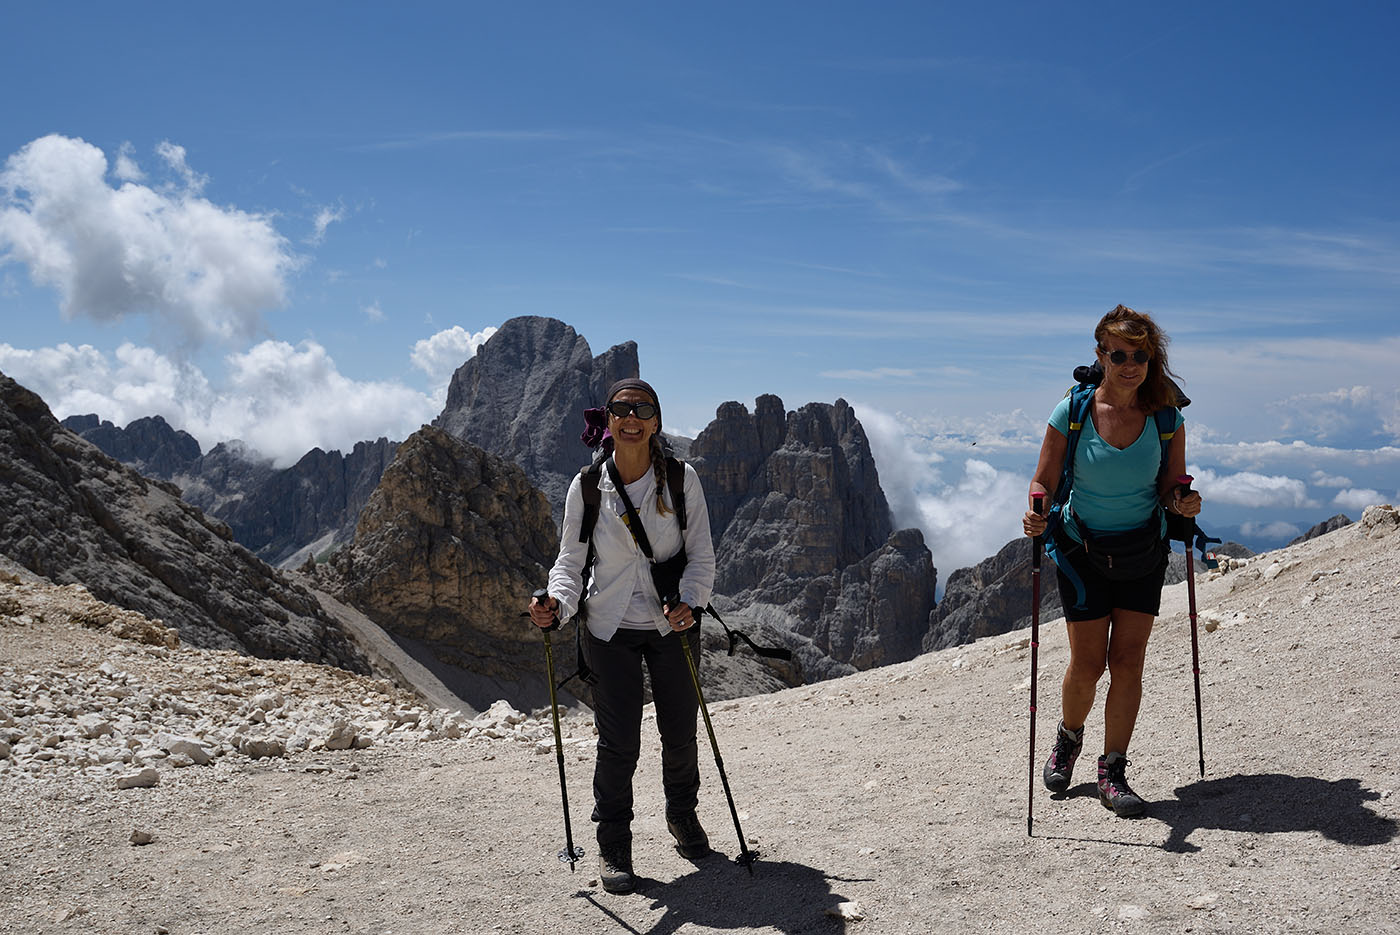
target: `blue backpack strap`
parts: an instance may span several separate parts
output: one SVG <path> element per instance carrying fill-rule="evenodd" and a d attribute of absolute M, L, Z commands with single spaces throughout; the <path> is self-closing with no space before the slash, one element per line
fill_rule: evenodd
<path fill-rule="evenodd" d="M 1097 385 L 1093 383 L 1080 383 L 1065 394 L 1070 398 L 1066 453 L 1061 475 L 1052 499 L 1043 540 L 1046 554 L 1075 589 L 1076 595 L 1074 606 L 1079 609 L 1084 609 L 1087 596 L 1084 584 L 1069 562 L 1062 562 L 1054 530 L 1063 523 L 1063 516 L 1073 484 L 1073 465 L 1084 422 L 1089 418 L 1090 408 Z"/>
<path fill-rule="evenodd" d="M 1046 538 L 1048 543 L 1054 527 L 1063 522 L 1063 512 L 1073 486 L 1074 461 L 1084 422 L 1088 419 L 1096 384 L 1081 383 L 1066 393 L 1070 400 L 1066 453 L 1061 475 L 1051 502 Z"/>
<path fill-rule="evenodd" d="M 1177 424 L 1176 419 L 1178 411 L 1176 407 L 1166 406 L 1157 410 L 1154 414 L 1161 447 L 1161 459 L 1159 473 L 1159 483 L 1168 470 L 1169 449 L 1177 430 Z"/>

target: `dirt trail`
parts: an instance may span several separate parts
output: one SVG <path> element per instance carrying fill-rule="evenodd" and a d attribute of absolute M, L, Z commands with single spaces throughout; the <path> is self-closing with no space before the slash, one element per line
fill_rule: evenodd
<path fill-rule="evenodd" d="M 1400 721 L 1400 532 L 1370 538 L 1359 524 L 1198 582 L 1207 776 L 1198 778 L 1185 584 L 1169 587 L 1149 652 L 1147 685 L 1128 776 L 1151 806 L 1143 820 L 1118 820 L 1092 793 L 1092 758 L 1082 761 L 1070 792 L 1056 797 L 1036 787 L 1034 837 L 1026 836 L 1028 651 L 1023 631 L 839 680 L 713 705 L 713 718 L 745 832 L 763 854 L 752 876 L 720 855 L 693 866 L 673 852 L 664 827 L 656 745 L 646 745 L 637 779 L 636 864 L 645 882 L 637 895 L 611 896 L 597 887 L 589 810 L 592 753 L 586 742 L 571 746 L 567 763 L 575 835 L 589 855 L 572 875 L 554 856 L 564 846 L 555 760 L 532 743 L 476 738 L 304 753 L 267 761 L 224 755 L 211 766 L 169 770 L 156 788 L 115 791 L 110 780 L 33 778 L 0 771 L 0 932 L 249 933 L 743 933 L 1113 931 L 1400 932 Z M 38 672 L 86 640 L 98 656 L 114 637 L 57 623 L 0 629 L 0 658 Z M 1058 681 L 1067 658 L 1062 621 L 1042 627 L 1038 759 L 1047 754 L 1058 713 Z M 732 857 L 738 849 L 711 755 L 702 749 L 702 818 L 718 850 Z M 855 902 L 865 919 L 846 921 L 828 913 Z M 1097 705 L 1085 757 L 1101 743 Z M 587 720 L 571 716 L 570 733 L 587 739 Z M 130 844 L 133 829 L 155 835 L 149 846 Z"/>

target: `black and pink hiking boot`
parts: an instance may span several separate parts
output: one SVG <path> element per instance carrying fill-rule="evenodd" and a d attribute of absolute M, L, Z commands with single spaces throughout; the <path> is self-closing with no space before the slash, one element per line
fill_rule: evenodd
<path fill-rule="evenodd" d="M 1130 789 L 1126 780 L 1125 771 L 1130 762 L 1123 753 L 1115 752 L 1099 757 L 1097 784 L 1101 803 L 1120 817 L 1131 817 L 1141 815 L 1145 811 L 1146 803 Z"/>
<path fill-rule="evenodd" d="M 1055 745 L 1044 767 L 1043 780 L 1046 788 L 1055 793 L 1062 793 L 1069 787 L 1075 763 L 1082 749 L 1083 726 L 1077 731 L 1069 731 L 1061 721 L 1058 728 Z"/>

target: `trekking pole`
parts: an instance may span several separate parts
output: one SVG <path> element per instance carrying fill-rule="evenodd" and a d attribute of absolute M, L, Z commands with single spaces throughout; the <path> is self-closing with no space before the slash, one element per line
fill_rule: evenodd
<path fill-rule="evenodd" d="M 1196 523 L 1192 520 L 1190 533 L 1185 544 L 1186 566 L 1186 578 L 1188 585 L 1189 616 L 1191 628 L 1192 662 L 1194 683 L 1200 778 L 1204 777 L 1203 733 L 1197 622 L 1197 609 L 1194 582 L 1193 535 Z M 1189 493 L 1194 479 L 1191 475 L 1182 474 L 1177 479 L 1183 492 Z"/>
<path fill-rule="evenodd" d="M 1037 706 L 1038 630 L 1040 602 L 1042 537 L 1034 536 L 1033 541 L 1032 568 L 1032 622 L 1030 696 L 1029 712 L 1030 720 L 1029 745 L 1027 835 L 1032 835 L 1036 764 L 1035 753 L 1035 727 Z M 1044 493 L 1032 494 L 1033 511 L 1039 516 L 1043 513 Z"/>
<path fill-rule="evenodd" d="M 551 629 L 543 629 L 545 647 L 548 679 L 555 748 L 561 793 L 566 841 L 566 848 L 558 853 L 558 857 L 561 862 L 568 862 L 572 874 L 575 869 L 575 863 L 585 855 L 583 849 L 573 845 L 566 785 L 563 748 L 558 709 L 552 648 Z M 534 591 L 533 598 L 542 604 L 549 598 L 546 589 Z"/>
<path fill-rule="evenodd" d="M 734 860 L 744 865 L 753 876 L 753 863 L 758 857 L 757 852 L 748 849 L 713 729 L 711 720 L 698 676 L 698 672 L 686 633 L 678 633 L 697 697 L 724 791 L 739 843 L 741 852 Z M 680 603 L 678 596 L 672 595 L 664 601 L 667 610 Z M 701 613 L 700 609 L 692 608 L 692 613 L 697 622 Z"/>

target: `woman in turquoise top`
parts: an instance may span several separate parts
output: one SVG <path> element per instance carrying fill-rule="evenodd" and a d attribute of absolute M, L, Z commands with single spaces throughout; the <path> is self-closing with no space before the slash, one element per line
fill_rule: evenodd
<path fill-rule="evenodd" d="M 1073 465 L 1073 488 L 1055 535 L 1055 556 L 1071 654 L 1062 685 L 1062 716 L 1055 745 L 1044 770 L 1044 783 L 1053 792 L 1065 792 L 1083 743 L 1084 726 L 1093 703 L 1097 682 L 1107 667 L 1110 685 L 1105 704 L 1104 755 L 1099 758 L 1098 789 L 1102 803 L 1120 816 L 1140 815 L 1146 806 L 1126 782 L 1127 753 L 1141 698 L 1145 652 L 1160 600 L 1168 553 L 1164 545 L 1155 568 L 1131 580 L 1115 580 L 1090 563 L 1083 542 L 1110 535 L 1152 529 L 1159 540 L 1165 538 L 1165 509 L 1188 517 L 1198 515 L 1202 502 L 1195 491 L 1183 494 L 1175 479 L 1185 473 L 1185 435 L 1179 411 L 1162 471 L 1162 448 L 1154 412 L 1177 401 L 1166 354 L 1167 338 L 1149 316 L 1120 305 L 1101 319 L 1095 330 L 1097 356 L 1104 373 L 1084 419 Z M 1050 499 L 1061 474 L 1068 446 L 1069 398 L 1064 399 L 1051 414 L 1028 496 Z M 1022 523 L 1027 537 L 1045 533 L 1047 520 L 1028 508 Z"/>

